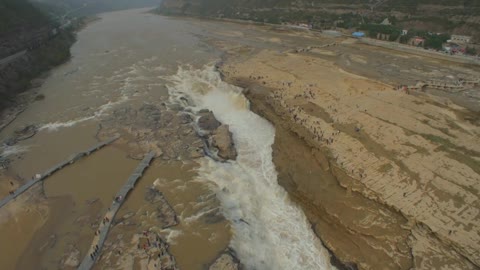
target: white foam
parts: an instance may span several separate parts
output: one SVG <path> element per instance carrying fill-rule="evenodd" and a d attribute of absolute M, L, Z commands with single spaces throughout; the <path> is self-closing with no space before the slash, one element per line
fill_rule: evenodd
<path fill-rule="evenodd" d="M 187 95 L 195 104 L 193 110 L 210 109 L 221 122 L 230 126 L 238 153 L 237 162 L 219 163 L 207 158 L 202 160 L 198 178 L 207 180 L 214 185 L 225 216 L 231 221 L 234 233 L 231 245 L 248 269 L 333 269 L 329 262 L 329 255 L 311 229 L 310 225 L 301 209 L 291 202 L 286 191 L 277 184 L 277 175 L 272 159 L 272 146 L 275 134 L 274 127 L 264 119 L 250 111 L 248 102 L 241 92 L 241 89 L 223 82 L 212 65 L 199 70 L 179 68 L 177 74 L 169 78 L 172 84 L 168 86 L 171 101 L 180 102 L 179 97 Z"/>
<path fill-rule="evenodd" d="M 209 207 L 205 207 L 194 214 L 189 216 L 190 217 L 183 218 L 183 222 L 188 225 L 192 223 L 193 222 L 195 222 L 205 215 L 218 210 L 218 207 L 212 207 L 214 208 Z"/>
<path fill-rule="evenodd" d="M 55 131 L 61 128 L 71 127 L 76 125 L 93 119 L 98 118 L 106 114 L 109 110 L 117 105 L 118 105 L 127 101 L 128 97 L 124 95 L 119 99 L 117 101 L 113 102 L 110 101 L 102 105 L 95 111 L 93 115 L 78 118 L 73 120 L 69 120 L 64 122 L 58 121 L 45 124 L 40 127 L 39 130 Z"/>
<path fill-rule="evenodd" d="M 15 145 L 9 146 L 5 145 L 0 147 L 0 156 L 4 158 L 10 156 L 18 154 L 25 152 L 27 152 L 29 148 L 28 146 Z"/>
<path fill-rule="evenodd" d="M 183 232 L 181 230 L 177 230 L 169 228 L 163 230 L 162 231 L 167 233 L 166 240 L 170 245 L 174 245 L 177 244 L 176 240 L 179 236 L 183 235 Z"/>
<path fill-rule="evenodd" d="M 83 122 L 96 118 L 93 116 L 89 116 L 87 117 L 77 118 L 77 119 L 61 122 L 59 121 L 45 124 L 40 127 L 39 130 L 42 130 L 55 131 L 61 128 L 71 127 Z"/>

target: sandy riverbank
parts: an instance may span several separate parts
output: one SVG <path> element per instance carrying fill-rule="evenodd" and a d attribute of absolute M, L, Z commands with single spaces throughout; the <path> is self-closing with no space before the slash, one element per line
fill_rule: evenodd
<path fill-rule="evenodd" d="M 480 265 L 478 253 L 480 240 L 479 229 L 480 129 L 474 120 L 476 116 L 446 99 L 427 95 L 413 96 L 391 90 L 392 86 L 344 71 L 332 61 L 309 54 L 280 53 L 264 50 L 250 57 L 235 57 L 233 51 L 221 69 L 227 81 L 248 89 L 248 96 L 252 103 L 252 109 L 276 125 L 276 138 L 274 146 L 274 161 L 278 171 L 280 184 L 302 205 L 318 235 L 340 260 L 355 264 L 361 269 L 436 269 L 443 266 L 452 269 L 474 269 Z"/>

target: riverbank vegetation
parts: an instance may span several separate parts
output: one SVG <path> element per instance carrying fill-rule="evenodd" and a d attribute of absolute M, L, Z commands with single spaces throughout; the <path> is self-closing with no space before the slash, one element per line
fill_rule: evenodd
<path fill-rule="evenodd" d="M 0 110 L 4 108 L 13 101 L 16 95 L 30 88 L 32 80 L 48 70 L 69 60 L 71 55 L 70 50 L 71 45 L 75 42 L 75 35 L 73 31 L 63 31 L 50 40 L 49 40 L 42 46 L 30 52 L 26 55 L 17 60 L 1 70 L 0 85 Z"/>
<path fill-rule="evenodd" d="M 83 24 L 81 20 L 64 29 L 53 30 L 54 21 L 31 4 L 25 0 L 0 0 L 0 35 L 2 39 L 0 43 L 0 50 L 1 58 L 9 56 L 29 48 L 24 54 L 19 56 L 7 64 L 0 65 L 0 109 L 2 109 L 12 102 L 17 94 L 26 90 L 31 87 L 31 80 L 54 67 L 67 61 L 70 57 L 70 47 L 75 41 L 75 29 Z M 39 36 L 39 30 L 50 33 L 51 34 Z M 29 41 L 36 40 L 34 47 L 31 47 Z"/>

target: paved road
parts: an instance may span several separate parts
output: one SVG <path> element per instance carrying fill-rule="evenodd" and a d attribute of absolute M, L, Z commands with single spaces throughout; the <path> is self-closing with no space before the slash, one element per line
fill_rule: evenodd
<path fill-rule="evenodd" d="M 23 51 L 17 53 L 9 56 L 0 60 L 0 67 L 4 65 L 6 65 L 13 61 L 19 57 L 20 57 L 26 54 L 27 50 L 23 50 Z"/>
<path fill-rule="evenodd" d="M 120 138 L 118 136 L 97 144 L 84 151 L 74 155 L 52 167 L 42 174 L 41 174 L 39 178 L 34 178 L 30 180 L 25 184 L 16 190 L 11 194 L 0 201 L 0 208 L 7 204 L 14 199 L 23 193 L 35 184 L 40 182 L 44 180 L 52 174 L 66 166 L 73 163 L 82 157 L 88 155 Z"/>
<path fill-rule="evenodd" d="M 155 154 L 151 151 L 140 163 L 121 189 L 116 195 L 115 200 L 113 201 L 111 206 L 105 215 L 96 232 L 90 248 L 87 253 L 80 265 L 78 270 L 88 270 L 92 268 L 96 261 L 99 257 L 101 251 L 108 234 L 111 224 L 121 206 L 124 202 L 129 192 L 133 189 L 136 182 L 142 175 L 144 171 L 149 165 Z"/>

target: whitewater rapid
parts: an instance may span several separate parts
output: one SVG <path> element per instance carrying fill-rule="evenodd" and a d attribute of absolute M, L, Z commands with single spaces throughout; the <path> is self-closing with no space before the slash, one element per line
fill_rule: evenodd
<path fill-rule="evenodd" d="M 272 159 L 272 146 L 275 135 L 275 128 L 267 121 L 249 110 L 249 104 L 241 89 L 223 82 L 213 66 L 207 66 L 202 69 L 180 68 L 176 74 L 168 78 L 170 82 L 168 88 L 172 102 L 181 102 L 193 110 L 208 109 L 212 111 L 217 119 L 230 127 L 238 154 L 237 160 L 225 163 L 216 162 L 208 158 L 201 159 L 198 179 L 214 184 L 214 188 L 222 205 L 222 210 L 227 219 L 231 222 L 234 234 L 231 245 L 244 265 L 249 269 L 332 269 L 328 253 L 311 229 L 310 225 L 301 209 L 291 202 L 286 191 L 277 182 L 277 174 Z M 189 101 L 185 103 L 185 96 Z"/>

